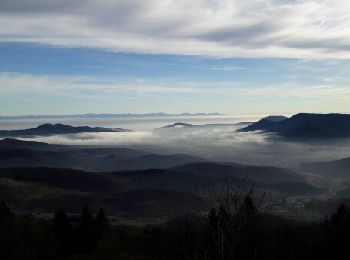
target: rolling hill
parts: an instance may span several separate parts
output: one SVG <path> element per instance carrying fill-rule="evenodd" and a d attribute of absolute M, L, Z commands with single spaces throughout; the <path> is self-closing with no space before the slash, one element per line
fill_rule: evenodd
<path fill-rule="evenodd" d="M 300 164 L 302 169 L 325 175 L 336 177 L 341 177 L 350 180 L 350 158 L 344 158 L 344 159 L 322 162 L 312 162 Z"/>
<path fill-rule="evenodd" d="M 5 168 L 0 170 L 0 199 L 5 200 L 14 207 L 21 211 L 44 213 L 54 212 L 58 208 L 64 208 L 73 213 L 78 213 L 83 205 L 87 204 L 92 208 L 97 209 L 102 207 L 114 216 L 141 217 L 161 217 L 174 215 L 188 212 L 193 209 L 194 201 L 199 199 L 193 192 L 186 192 L 174 189 L 168 189 L 164 186 L 159 186 L 156 188 L 135 183 L 128 183 L 123 179 L 114 178 L 110 173 L 90 173 L 68 169 L 44 168 Z M 167 183 L 169 187 L 172 183 Z"/>
<path fill-rule="evenodd" d="M 195 175 L 206 176 L 214 178 L 230 177 L 239 178 L 246 178 L 253 181 L 258 182 L 264 183 L 281 182 L 294 182 L 303 180 L 302 176 L 292 171 L 276 167 L 254 166 L 238 164 L 228 163 L 216 163 L 204 162 L 202 163 L 193 163 L 180 166 L 173 168 L 174 171 L 190 173 Z"/>
<path fill-rule="evenodd" d="M 11 139 L 4 139 L 0 141 L 0 168 L 19 167 L 40 167 L 63 168 L 68 168 L 86 171 L 109 171 L 138 170 L 152 168 L 170 168 L 185 163 L 205 161 L 204 159 L 192 156 L 182 154 L 162 155 L 145 153 L 147 152 L 126 148 L 117 148 L 113 147 L 107 148 L 89 148 L 69 146 L 51 145 L 44 143 L 30 142 Z"/>
<path fill-rule="evenodd" d="M 206 191 L 213 190 L 220 192 L 227 176 L 232 183 L 240 184 L 244 178 L 247 186 L 254 186 L 255 190 L 263 192 L 267 191 L 282 198 L 290 196 L 308 196 L 324 193 L 323 189 L 310 184 L 300 175 L 293 171 L 280 168 L 244 165 L 231 163 L 208 162 L 203 159 L 183 154 L 162 155 L 126 148 L 52 145 L 45 143 L 29 142 L 12 139 L 2 139 L 0 143 L 0 198 L 5 200 L 19 210 L 31 212 L 50 212 L 63 207 L 73 213 L 79 212 L 83 204 L 88 204 L 93 208 L 103 207 L 111 214 L 116 216 L 139 217 L 164 217 L 188 212 L 201 202 L 205 204 L 212 200 Z"/>
<path fill-rule="evenodd" d="M 204 207 L 213 201 L 215 197 L 210 197 L 206 191 L 212 190 L 221 191 L 224 183 L 224 175 L 217 174 L 215 163 L 211 167 L 216 171 L 209 173 L 209 171 L 202 174 L 194 169 L 193 164 L 173 169 L 154 169 L 135 171 L 128 171 L 108 173 L 91 173 L 68 169 L 46 168 L 6 168 L 0 169 L 0 198 L 6 201 L 19 210 L 34 212 L 50 212 L 63 207 L 73 213 L 79 212 L 84 204 L 88 204 L 93 208 L 103 207 L 111 214 L 115 216 L 140 217 L 164 217 L 189 212 L 197 207 Z M 307 196 L 321 193 L 325 191 L 300 180 L 298 176 L 293 180 L 288 177 L 289 181 L 261 182 L 253 182 L 248 179 L 245 183 L 248 187 L 254 184 L 254 190 L 259 191 L 268 191 L 283 197 L 288 196 Z M 232 177 L 230 181 L 241 183 L 238 178 Z M 235 167 L 231 171 L 231 176 L 235 176 Z M 266 175 L 270 174 L 266 168 Z M 188 173 L 190 168 L 193 173 Z"/>

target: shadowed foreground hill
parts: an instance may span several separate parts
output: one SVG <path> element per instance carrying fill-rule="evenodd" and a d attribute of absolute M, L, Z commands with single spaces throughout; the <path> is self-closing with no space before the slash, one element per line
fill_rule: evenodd
<path fill-rule="evenodd" d="M 40 183 L 52 188 L 67 189 L 85 192 L 108 193 L 119 193 L 128 189 L 124 185 L 116 181 L 116 179 L 106 174 L 94 173 L 89 173 L 76 170 L 56 168 L 0 168 L 0 178 L 6 178 L 21 182 Z"/>
<path fill-rule="evenodd" d="M 154 169 L 135 171 L 117 172 L 109 173 L 119 181 L 135 187 L 151 189 L 156 189 L 160 187 L 167 190 L 193 192 L 207 188 L 219 186 L 223 183 L 226 178 L 232 183 L 240 184 L 244 180 L 245 184 L 262 190 L 271 191 L 286 195 L 305 195 L 320 194 L 326 191 L 307 183 L 305 179 L 298 173 L 280 168 L 257 166 L 251 166 L 235 164 L 231 165 L 216 163 L 192 163 L 168 169 Z"/>
<path fill-rule="evenodd" d="M 149 217 L 153 218 L 171 216 L 190 212 L 198 207 L 204 207 L 212 202 L 212 198 L 207 197 L 207 193 L 214 190 L 221 191 L 227 176 L 231 184 L 240 184 L 245 172 L 244 168 L 250 169 L 249 166 L 235 166 L 215 164 L 199 163 L 168 169 L 153 169 L 134 171 L 127 171 L 107 173 L 94 173 L 67 169 L 47 168 L 0 168 L 0 198 L 5 200 L 20 210 L 42 212 L 51 212 L 57 208 L 65 207 L 69 212 L 77 212 L 85 203 L 96 209 L 102 207 L 106 209 L 114 216 L 133 217 Z M 309 184 L 295 173 L 283 169 L 254 166 L 251 171 L 256 176 L 250 180 L 249 169 L 245 186 L 254 186 L 255 190 L 272 192 L 282 198 L 290 196 L 308 196 L 323 193 L 324 190 Z M 259 171 L 264 175 L 263 179 L 257 177 Z"/>
<path fill-rule="evenodd" d="M 346 114 L 311 114 L 301 113 L 295 115 L 290 118 L 287 118 L 283 120 L 271 120 L 268 118 L 264 118 L 259 121 L 237 131 L 245 132 L 260 130 L 269 133 L 274 133 L 284 138 L 299 139 L 314 139 L 335 138 L 350 137 L 350 115 Z"/>
<path fill-rule="evenodd" d="M 141 217 L 160 217 L 189 212 L 193 207 L 196 196 L 190 192 L 184 192 L 179 189 L 168 189 L 162 186 L 142 185 L 135 182 L 128 182 L 121 178 L 114 178 L 110 173 L 91 173 L 67 169 L 43 168 L 4 168 L 0 170 L 0 198 L 7 201 L 20 210 L 40 212 L 51 212 L 58 208 L 65 208 L 71 212 L 78 212 L 83 205 L 87 204 L 96 209 L 102 207 L 108 209 L 110 213 L 116 216 Z M 169 182 L 168 187 L 172 185 Z"/>
<path fill-rule="evenodd" d="M 307 183 L 303 176 L 293 171 L 281 168 L 261 166 L 254 166 L 226 163 L 205 163 L 193 163 L 173 168 L 172 170 L 176 172 L 181 172 L 194 175 L 195 176 L 203 176 L 207 178 L 220 179 L 227 177 L 238 180 L 245 179 L 258 189 L 280 193 L 291 196 L 296 195 L 313 195 L 325 193 L 326 190 Z"/>
<path fill-rule="evenodd" d="M 212 203 L 214 199 L 207 196 L 208 190 L 220 191 L 226 178 L 234 185 L 240 184 L 244 178 L 246 186 L 252 186 L 261 193 L 269 192 L 276 198 L 284 199 L 290 196 L 308 196 L 325 193 L 325 190 L 310 184 L 298 173 L 280 168 L 243 165 L 230 163 L 219 163 L 207 162 L 200 158 L 181 154 L 165 155 L 149 154 L 145 152 L 127 148 L 91 147 L 53 145 L 9 139 L 0 140 L 0 199 L 4 199 L 21 211 L 51 212 L 58 208 L 64 207 L 70 212 L 77 212 L 85 203 L 94 208 L 104 207 L 113 215 L 117 216 L 140 217 L 160 217 L 189 212 L 201 202 L 205 204 Z"/>
<path fill-rule="evenodd" d="M 215 178 L 220 178 L 228 176 L 238 178 L 247 178 L 253 181 L 270 183 L 277 182 L 296 182 L 303 181 L 303 177 L 297 173 L 292 171 L 281 168 L 274 167 L 258 166 L 243 165 L 239 164 L 227 163 L 216 163 L 205 162 L 201 163 L 192 163 L 175 167 L 173 169 L 174 171 L 185 172 L 197 175 L 208 176 Z"/>
<path fill-rule="evenodd" d="M 350 158 L 344 158 L 344 159 L 325 162 L 315 162 L 303 163 L 301 166 L 303 169 L 322 174 L 336 177 L 340 177 L 345 178 L 350 180 Z"/>
<path fill-rule="evenodd" d="M 88 148 L 71 146 L 53 145 L 37 142 L 30 142 L 13 139 L 4 139 L 0 141 L 0 168 L 17 167 L 40 167 L 63 168 L 68 168 L 86 171 L 109 171 L 136 170 L 152 168 L 170 168 L 185 163 L 205 161 L 204 159 L 192 156 L 181 154 L 162 155 L 145 153 L 146 152 L 133 149 L 108 147 L 102 148 Z"/>

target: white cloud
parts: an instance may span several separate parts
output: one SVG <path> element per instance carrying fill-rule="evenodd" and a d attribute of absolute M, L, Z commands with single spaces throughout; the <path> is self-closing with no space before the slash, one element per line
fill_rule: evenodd
<path fill-rule="evenodd" d="M 32 42 L 65 46 L 79 46 L 105 48 L 114 51 L 125 51 L 147 53 L 161 53 L 220 56 L 231 57 L 285 57 L 308 58 L 334 58 L 339 59 L 350 58 L 350 2 L 346 0 L 254 0 L 247 1 L 235 0 L 154 0 L 150 1 L 138 0 L 79 0 L 73 1 L 63 0 L 1 0 L 0 8 L 0 41 Z"/>
<path fill-rule="evenodd" d="M 168 85 L 161 85 L 135 81 L 122 83 L 123 82 L 100 80 L 97 78 L 82 76 L 64 76 L 42 75 L 35 75 L 16 73 L 0 73 L 0 94 L 10 94 L 23 93 L 51 95 L 62 95 L 78 93 L 81 95 L 89 95 L 96 96 L 96 94 L 101 95 L 101 96 L 115 93 L 148 94 L 175 94 L 177 93 L 182 94 L 194 93 L 198 91 L 197 87 L 192 84 Z"/>
<path fill-rule="evenodd" d="M 317 99 L 340 100 L 350 100 L 350 89 L 347 87 L 342 87 L 330 84 L 324 85 L 304 85 L 289 83 L 274 85 L 266 85 L 262 86 L 247 84 L 236 82 L 222 82 L 200 83 L 193 82 L 183 83 L 159 83 L 155 84 L 150 82 L 137 80 L 124 82 L 102 80 L 98 78 L 74 76 L 38 75 L 34 75 L 15 73 L 0 73 L 0 94 L 5 95 L 22 94 L 24 93 L 44 95 L 73 95 L 77 94 L 83 97 L 105 97 L 110 95 L 129 94 L 133 96 L 150 94 L 153 95 L 165 95 L 169 98 L 168 94 L 177 95 L 179 98 L 206 95 L 213 96 L 253 98 L 257 98 L 261 99 L 268 98 L 302 98 Z"/>
<path fill-rule="evenodd" d="M 341 87 L 330 85 L 316 85 L 304 86 L 289 84 L 283 84 L 279 85 L 260 87 L 239 87 L 233 88 L 229 92 L 226 87 L 221 89 L 222 92 L 226 91 L 226 93 L 231 95 L 243 97 L 264 98 L 300 98 L 317 99 L 340 100 L 350 100 L 350 89 L 346 87 Z"/>

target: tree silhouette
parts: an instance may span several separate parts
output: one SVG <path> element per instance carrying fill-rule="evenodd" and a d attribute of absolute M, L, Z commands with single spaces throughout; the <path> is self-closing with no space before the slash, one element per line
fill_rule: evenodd
<path fill-rule="evenodd" d="M 7 205 L 4 201 L 0 201 L 0 243 L 1 259 L 14 259 L 15 254 L 16 250 L 15 233 L 15 225 L 14 216 L 13 214 Z"/>
<path fill-rule="evenodd" d="M 66 210 L 61 209 L 57 211 L 56 211 L 52 224 L 52 231 L 57 241 L 58 245 L 58 251 L 59 255 L 65 256 L 70 254 L 71 253 L 73 248 L 72 243 L 72 229 L 70 221 L 65 211 Z"/>
<path fill-rule="evenodd" d="M 337 211 L 334 213 L 333 214 L 331 218 L 331 222 L 333 225 L 337 225 L 344 221 L 345 219 L 350 217 L 350 211 L 342 202 L 342 204 L 338 206 Z"/>
<path fill-rule="evenodd" d="M 0 204 L 0 218 L 9 219 L 13 218 L 13 214 L 10 209 L 4 201 L 1 201 Z"/>
<path fill-rule="evenodd" d="M 239 209 L 238 214 L 244 216 L 245 219 L 247 219 L 247 217 L 251 217 L 255 216 L 258 212 L 258 210 L 255 204 L 253 197 L 249 194 L 245 196 L 243 204 L 241 205 Z"/>
<path fill-rule="evenodd" d="M 82 212 L 77 231 L 77 235 L 78 247 L 80 252 L 89 254 L 93 253 L 96 247 L 96 235 L 94 223 L 93 218 L 87 205 L 85 205 Z"/>
<path fill-rule="evenodd" d="M 98 213 L 95 219 L 95 223 L 97 239 L 101 239 L 105 236 L 106 236 L 108 232 L 110 229 L 110 224 L 108 219 L 103 209 L 99 209 Z"/>

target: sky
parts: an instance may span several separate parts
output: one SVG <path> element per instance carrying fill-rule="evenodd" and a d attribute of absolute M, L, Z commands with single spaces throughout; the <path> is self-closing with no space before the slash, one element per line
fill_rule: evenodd
<path fill-rule="evenodd" d="M 0 115 L 100 113 L 141 113 L 158 112 L 177 113 L 216 112 L 233 115 L 274 114 L 292 114 L 300 112 L 326 113 L 331 112 L 350 113 L 350 2 L 346 0 L 176 0 L 50 0 L 0 0 L 0 91 Z"/>

